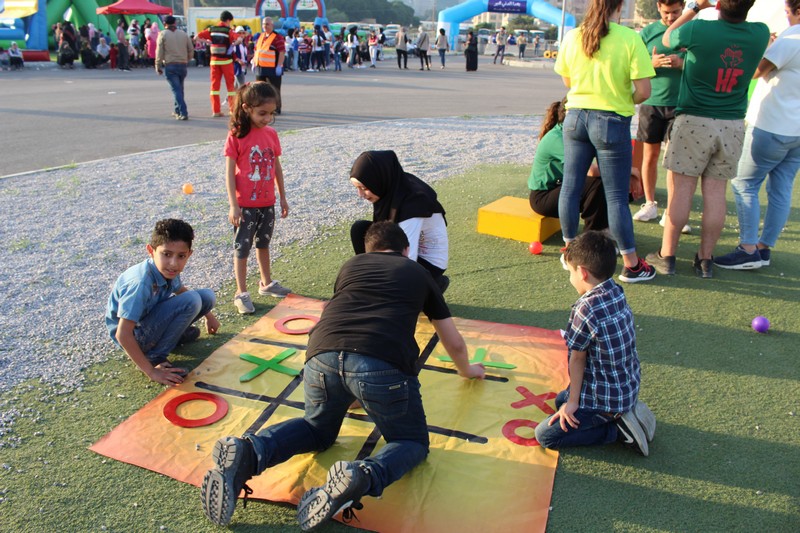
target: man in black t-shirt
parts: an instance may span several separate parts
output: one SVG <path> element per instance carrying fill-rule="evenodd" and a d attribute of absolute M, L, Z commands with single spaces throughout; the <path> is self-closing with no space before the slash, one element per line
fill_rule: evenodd
<path fill-rule="evenodd" d="M 466 344 L 455 326 L 440 290 L 427 270 L 407 257 L 409 242 L 401 227 L 391 222 L 379 222 L 371 225 L 365 236 L 366 253 L 351 258 L 340 270 L 334 288 L 334 294 L 310 335 L 304 372 L 305 416 L 285 421 L 243 438 L 226 437 L 216 443 L 212 454 L 216 466 L 206 474 L 201 488 L 204 513 L 214 524 L 225 525 L 230 521 L 239 494 L 248 479 L 298 454 L 325 450 L 334 444 L 349 406 L 357 398 L 387 443 L 375 456 L 356 461 L 338 461 L 329 470 L 325 485 L 308 490 L 298 503 L 298 520 L 303 531 L 313 529 L 344 510 L 345 518 L 361 506 L 362 496 L 380 496 L 385 488 L 425 459 L 429 448 L 429 435 L 417 377 L 419 349 L 414 336 L 419 313 L 423 312 L 431 321 L 445 349 L 462 377 L 484 379 L 483 365 L 469 363 Z"/>

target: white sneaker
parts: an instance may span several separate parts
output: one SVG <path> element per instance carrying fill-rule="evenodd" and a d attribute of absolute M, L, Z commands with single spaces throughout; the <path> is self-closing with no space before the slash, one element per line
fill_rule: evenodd
<path fill-rule="evenodd" d="M 235 306 L 240 314 L 251 314 L 255 312 L 255 309 L 251 298 L 248 292 L 244 292 L 239 294 L 235 296 L 234 302 Z"/>
<path fill-rule="evenodd" d="M 269 285 L 264 285 L 260 280 L 259 285 L 259 294 L 282 298 L 286 296 L 291 293 L 290 289 L 282 286 L 278 280 L 272 280 Z"/>
<path fill-rule="evenodd" d="M 654 219 L 658 217 L 657 201 L 652 202 L 645 202 L 637 212 L 632 216 L 633 220 L 638 221 L 649 221 Z"/>
<path fill-rule="evenodd" d="M 691 234 L 692 232 L 692 227 L 688 224 L 687 224 L 682 228 L 681 233 L 684 234 Z M 660 226 L 663 227 L 665 226 L 665 218 L 666 217 L 662 216 L 659 223 Z"/>

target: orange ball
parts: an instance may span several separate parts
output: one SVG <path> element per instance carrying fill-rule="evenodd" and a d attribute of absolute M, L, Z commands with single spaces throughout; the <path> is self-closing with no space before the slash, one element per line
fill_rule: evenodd
<path fill-rule="evenodd" d="M 182 187 L 182 191 L 186 194 L 192 194 L 194 191 L 193 185 L 190 183 L 184 183 Z"/>
<path fill-rule="evenodd" d="M 538 255 L 542 253 L 543 247 L 542 243 L 538 241 L 535 241 L 530 243 L 529 248 L 529 252 L 534 255 Z"/>

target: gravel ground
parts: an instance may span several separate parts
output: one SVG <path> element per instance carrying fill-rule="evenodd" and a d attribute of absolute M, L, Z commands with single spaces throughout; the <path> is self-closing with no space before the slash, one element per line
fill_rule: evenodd
<path fill-rule="evenodd" d="M 218 288 L 232 278 L 230 229 L 226 221 L 227 205 L 223 176 L 222 141 L 85 163 L 67 168 L 0 179 L 0 207 L 5 254 L 0 271 L 0 393 L 32 378 L 50 386 L 55 393 L 66 393 L 82 385 L 82 369 L 111 357 L 123 357 L 109 340 L 103 317 L 109 290 L 120 273 L 145 257 L 144 248 L 155 220 L 168 217 L 183 218 L 192 224 L 196 232 L 195 251 L 183 280 L 189 286 Z M 292 242 L 308 243 L 324 235 L 324 228 L 369 215 L 369 205 L 358 199 L 347 178 L 352 162 L 365 149 L 395 149 L 405 169 L 430 182 L 463 173 L 478 164 L 531 163 L 540 117 L 521 116 L 465 117 L 401 120 L 287 132 L 281 135 L 287 195 L 290 206 L 289 218 L 279 223 L 271 252 L 279 258 L 281 247 Z M 0 402 L 0 437 L 14 415 Z M 191 182 L 197 193 L 182 195 L 181 184 Z M 292 287 L 302 294 L 303 287 Z"/>

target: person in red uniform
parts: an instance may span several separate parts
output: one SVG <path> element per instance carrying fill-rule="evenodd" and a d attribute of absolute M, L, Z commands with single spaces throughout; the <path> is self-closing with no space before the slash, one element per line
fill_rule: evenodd
<path fill-rule="evenodd" d="M 262 31 L 257 37 L 254 50 L 253 63 L 257 81 L 267 81 L 275 88 L 278 95 L 278 101 L 276 113 L 281 114 L 281 85 L 285 52 L 285 41 L 283 36 L 274 31 L 273 20 L 269 17 L 265 17 L 262 21 Z"/>
<path fill-rule="evenodd" d="M 234 71 L 233 60 L 230 54 L 231 40 L 230 35 L 233 16 L 229 11 L 225 10 L 220 14 L 220 21 L 197 34 L 196 38 L 210 43 L 210 74 L 211 86 L 210 97 L 213 117 L 222 117 L 220 101 L 220 92 L 222 77 L 224 77 L 227 90 L 228 108 L 232 108 L 235 93 L 234 82 Z"/>

